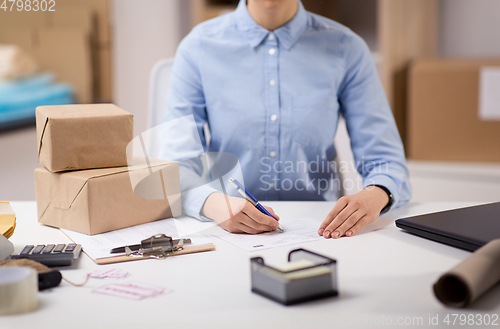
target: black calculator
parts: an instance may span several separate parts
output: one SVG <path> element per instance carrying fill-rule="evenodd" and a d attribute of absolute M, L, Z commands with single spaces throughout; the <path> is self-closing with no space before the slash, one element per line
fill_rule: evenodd
<path fill-rule="evenodd" d="M 74 260 L 80 256 L 82 248 L 80 244 L 69 243 L 71 244 L 58 244 L 36 245 L 27 245 L 17 254 L 11 256 L 11 259 L 20 259 L 24 258 L 33 260 L 43 264 L 49 267 L 62 266 L 68 266 L 72 264 Z"/>

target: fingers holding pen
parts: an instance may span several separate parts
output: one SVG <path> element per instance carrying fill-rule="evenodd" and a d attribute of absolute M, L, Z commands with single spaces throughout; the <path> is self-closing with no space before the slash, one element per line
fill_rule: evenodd
<path fill-rule="evenodd" d="M 280 217 L 274 212 L 273 208 L 266 206 L 262 206 L 268 211 L 269 211 L 269 212 L 278 222 L 280 219 Z"/>
<path fill-rule="evenodd" d="M 241 211 L 246 214 L 248 218 L 245 220 L 244 224 L 259 230 L 262 232 L 273 231 L 277 229 L 279 224 L 276 219 L 262 213 L 250 203 L 248 202 L 244 209 Z M 271 209 L 270 213 L 274 216 L 277 216 L 271 208 L 266 207 L 267 210 Z"/>

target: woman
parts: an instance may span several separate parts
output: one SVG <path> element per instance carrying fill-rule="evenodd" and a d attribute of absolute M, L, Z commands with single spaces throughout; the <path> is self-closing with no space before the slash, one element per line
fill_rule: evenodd
<path fill-rule="evenodd" d="M 242 0 L 234 12 L 200 24 L 182 41 L 176 54 L 165 116 L 166 120 L 193 114 L 203 146 L 205 142 L 203 127 L 207 122 L 211 133 L 209 151 L 234 153 L 240 160 L 246 187 L 260 200 L 337 200 L 339 183 L 334 161 L 336 154 L 333 143 L 339 116 L 345 118 L 357 169 L 363 177 L 363 190 L 355 195 L 341 197 L 319 227 L 318 234 L 328 238 L 353 235 L 365 225 L 375 220 L 379 214 L 409 201 L 411 193 L 403 146 L 368 47 L 361 38 L 339 23 L 306 11 L 299 0 Z M 200 218 L 204 216 L 218 221 L 223 228 L 231 232 L 254 234 L 277 229 L 278 225 L 274 219 L 259 212 L 249 203 L 237 198 L 227 197 L 213 188 L 206 187 L 183 195 L 184 210 L 188 215 Z M 227 207 L 228 203 L 239 208 L 233 212 Z"/>

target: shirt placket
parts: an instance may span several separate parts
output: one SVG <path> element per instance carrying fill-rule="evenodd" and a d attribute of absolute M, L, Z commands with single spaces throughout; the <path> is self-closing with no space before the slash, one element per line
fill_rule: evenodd
<path fill-rule="evenodd" d="M 266 115 L 266 156 L 269 157 L 269 164 L 271 165 L 270 180 L 270 188 L 268 191 L 267 199 L 279 200 L 279 173 L 281 170 L 279 142 L 280 103 L 279 86 L 279 49 L 277 40 L 274 34 L 270 32 L 265 43 L 265 57 L 267 98 Z"/>

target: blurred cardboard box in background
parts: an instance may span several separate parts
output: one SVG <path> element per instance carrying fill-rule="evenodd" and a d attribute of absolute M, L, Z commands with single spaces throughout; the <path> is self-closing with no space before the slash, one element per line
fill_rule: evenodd
<path fill-rule="evenodd" d="M 109 6 L 107 0 L 58 0 L 53 8 L 54 11 L 19 11 L 15 9 L 11 11 L 0 11 L 0 43 L 18 45 L 35 57 L 39 64 L 42 71 L 50 71 L 55 72 L 58 81 L 71 83 L 75 88 L 75 95 L 77 103 L 87 103 L 107 101 L 112 102 L 111 57 L 111 32 L 109 20 Z"/>
<path fill-rule="evenodd" d="M 408 130 L 407 150 L 409 158 L 417 160 L 454 161 L 500 161 L 500 120 L 481 120 L 479 112 L 480 76 L 481 67 L 500 67 L 500 60 L 476 60 L 436 59 L 434 60 L 421 60 L 412 64 L 409 76 L 409 95 L 407 124 Z"/>

